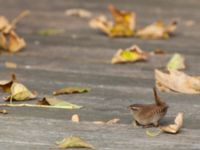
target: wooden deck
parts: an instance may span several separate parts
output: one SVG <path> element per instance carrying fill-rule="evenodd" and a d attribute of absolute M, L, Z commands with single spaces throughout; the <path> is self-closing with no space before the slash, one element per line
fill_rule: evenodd
<path fill-rule="evenodd" d="M 154 85 L 154 69 L 165 65 L 170 55 L 153 58 L 146 63 L 142 63 L 119 65 L 112 65 L 109 63 L 113 55 L 118 48 L 125 48 L 137 43 L 143 49 L 149 51 L 159 48 L 166 50 L 171 54 L 175 52 L 179 52 L 185 55 L 187 67 L 186 72 L 195 75 L 200 75 L 200 46 L 199 42 L 200 36 L 200 2 L 197 0 L 178 0 L 174 1 L 164 0 L 153 0 L 149 1 L 141 0 L 112 0 L 108 1 L 80 0 L 43 0 L 39 1 L 23 0 L 0 0 L 0 14 L 12 19 L 21 11 L 27 9 L 31 11 L 31 16 L 24 19 L 18 24 L 17 32 L 27 40 L 27 48 L 21 52 L 14 55 L 3 53 L 0 57 L 0 79 L 9 78 L 10 74 L 14 72 L 19 80 L 32 90 L 36 90 L 40 97 L 51 94 L 54 89 L 67 86 L 81 86 L 93 88 L 91 92 L 83 94 L 69 95 L 64 95 L 59 97 L 75 104 L 83 105 L 84 109 L 76 110 L 25 108 L 6 108 L 10 113 L 6 115 L 0 115 L 0 150 L 42 150 L 57 149 L 54 142 L 70 135 L 79 135 L 85 139 L 100 150 L 130 150 L 134 149 L 139 150 L 163 150 L 168 149 L 195 150 L 200 149 L 200 99 L 199 95 L 190 95 L 174 93 L 159 93 L 164 100 L 170 105 L 168 112 L 162 122 L 170 122 L 178 112 L 184 112 L 184 126 L 179 134 L 175 135 L 165 134 L 152 138 L 147 136 L 144 129 L 134 129 L 131 125 L 132 117 L 126 107 L 133 103 L 151 103 L 153 100 L 152 88 Z M 74 17 L 68 17 L 64 15 L 64 10 L 72 8 L 82 8 L 91 11 L 96 15 L 102 13 L 109 14 L 107 7 L 108 3 L 112 3 L 121 9 L 136 11 L 137 15 L 138 26 L 143 26 L 151 23 L 158 19 L 162 19 L 166 22 L 176 18 L 179 22 L 178 29 L 175 36 L 168 40 L 142 40 L 134 38 L 124 38 L 110 39 L 99 32 L 91 29 L 88 25 L 87 20 Z M 65 30 L 63 34 L 56 36 L 45 37 L 37 34 L 36 31 L 45 28 L 61 28 Z M 120 118 L 120 124 L 114 125 L 95 125 L 91 121 L 102 120 L 108 120 L 113 118 Z M 7 69 L 4 65 L 5 61 L 11 61 L 18 64 L 18 69 Z M 79 124 L 71 123 L 70 118 L 73 113 L 79 114 L 81 119 Z M 194 25 L 189 27 L 186 25 L 189 20 L 195 21 Z M 6 95 L 2 92 L 0 92 L 0 98 Z"/>

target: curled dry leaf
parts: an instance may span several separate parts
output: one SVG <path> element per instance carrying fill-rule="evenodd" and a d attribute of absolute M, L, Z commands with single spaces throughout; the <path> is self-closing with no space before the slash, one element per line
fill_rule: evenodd
<path fill-rule="evenodd" d="M 168 25 L 165 25 L 162 21 L 158 21 L 142 29 L 140 29 L 136 32 L 136 36 L 137 36 L 144 39 L 168 39 L 171 33 L 174 32 L 177 26 L 177 22 L 174 21 Z"/>
<path fill-rule="evenodd" d="M 88 92 L 91 90 L 89 88 L 79 87 L 65 87 L 67 88 L 62 88 L 57 90 L 53 92 L 53 95 L 68 94 L 79 93 L 83 93 Z"/>
<path fill-rule="evenodd" d="M 12 82 L 14 83 L 12 84 L 10 89 L 11 93 L 11 96 L 9 96 L 6 98 L 5 99 L 6 101 L 10 101 L 8 100 L 13 101 L 11 100 L 21 101 L 33 99 L 37 97 L 36 93 L 33 93 L 27 89 L 24 85 L 16 82 Z"/>
<path fill-rule="evenodd" d="M 155 70 L 155 74 L 156 84 L 157 88 L 161 90 L 162 91 L 168 91 L 170 90 L 182 93 L 191 94 L 196 94 L 200 93 L 200 76 L 190 76 L 180 71 L 175 70 L 171 71 L 168 72 L 170 73 L 165 73 L 161 71 L 157 70 Z"/>
<path fill-rule="evenodd" d="M 15 74 L 12 74 L 12 79 L 10 80 L 1 80 L 0 82 L 0 86 L 3 90 L 4 92 L 11 93 L 11 87 L 14 81 L 15 82 L 16 81 L 16 77 Z"/>
<path fill-rule="evenodd" d="M 73 114 L 71 118 L 72 122 L 74 122 L 79 123 L 80 121 L 79 115 L 78 114 L 74 114 L 74 116 Z"/>
<path fill-rule="evenodd" d="M 179 131 L 183 124 L 183 113 L 178 113 L 174 121 L 174 124 L 170 124 L 165 126 L 161 126 L 160 128 L 163 132 L 172 133 L 174 134 L 179 132 Z"/>
<path fill-rule="evenodd" d="M 120 49 L 117 52 L 113 57 L 111 61 L 112 64 L 123 63 L 133 63 L 139 61 L 146 61 L 147 59 L 147 53 L 143 52 L 138 46 L 135 45 L 129 48 L 124 50 Z"/>
<path fill-rule="evenodd" d="M 23 38 L 19 37 L 14 30 L 15 28 L 16 23 L 22 18 L 27 15 L 29 11 L 25 11 L 21 13 L 20 12 L 19 16 L 18 16 L 10 23 L 4 16 L 0 16 L 0 47 L 10 52 L 17 52 L 19 51 L 26 46 L 26 44 Z"/>
<path fill-rule="evenodd" d="M 116 8 L 112 5 L 109 5 L 109 9 L 113 17 L 114 22 L 107 21 L 106 17 L 99 17 L 90 21 L 90 25 L 91 27 L 99 29 L 105 33 L 109 36 L 112 37 L 129 37 L 134 35 L 135 29 L 135 20 L 136 16 L 135 13 L 126 11 L 121 11 Z"/>
<path fill-rule="evenodd" d="M 166 67 L 168 71 L 173 70 L 171 71 L 176 70 L 185 69 L 185 58 L 181 55 L 177 53 L 175 53 L 169 61 Z"/>
<path fill-rule="evenodd" d="M 93 14 L 89 11 L 84 9 L 76 8 L 74 9 L 69 9 L 65 11 L 65 15 L 68 16 L 77 16 L 81 18 L 90 18 L 92 15 Z"/>
<path fill-rule="evenodd" d="M 16 69 L 17 68 L 17 64 L 13 62 L 5 62 L 5 67 L 7 68 L 11 68 Z"/>
<path fill-rule="evenodd" d="M 78 109 L 82 108 L 82 106 L 76 105 L 65 101 L 60 99 L 58 99 L 54 97 L 44 97 L 40 102 L 39 100 L 37 104 L 40 105 L 51 106 L 55 108 L 72 109 Z"/>
<path fill-rule="evenodd" d="M 57 144 L 59 148 L 84 148 L 95 149 L 92 145 L 88 143 L 83 139 L 78 136 L 72 136 L 70 137 L 65 138 L 61 141 L 57 141 L 56 144 Z"/>
<path fill-rule="evenodd" d="M 26 44 L 23 38 L 21 38 L 13 31 L 12 30 L 9 34 L 9 41 L 8 48 L 9 52 L 17 52 L 26 46 Z"/>

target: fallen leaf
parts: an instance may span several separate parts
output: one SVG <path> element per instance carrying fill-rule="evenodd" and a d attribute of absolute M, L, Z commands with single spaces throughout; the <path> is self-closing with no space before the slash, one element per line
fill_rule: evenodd
<path fill-rule="evenodd" d="M 13 62 L 5 62 L 5 67 L 7 68 L 11 68 L 16 69 L 17 68 L 17 64 Z"/>
<path fill-rule="evenodd" d="M 95 18 L 90 20 L 89 25 L 91 28 L 98 29 L 105 33 L 109 35 L 110 33 L 111 27 L 112 29 L 112 24 L 113 24 L 112 22 L 107 20 L 106 16 L 102 15 L 99 16 Z"/>
<path fill-rule="evenodd" d="M 64 30 L 62 29 L 48 28 L 46 29 L 42 29 L 37 31 L 37 35 L 38 34 L 42 36 L 53 36 L 58 35 L 64 33 Z"/>
<path fill-rule="evenodd" d="M 11 23 L 3 16 L 0 16 L 0 47 L 10 52 L 17 52 L 19 51 L 26 46 L 24 39 L 18 36 L 15 31 L 16 25 L 19 20 L 27 15 L 29 11 L 24 11 L 18 15 Z"/>
<path fill-rule="evenodd" d="M 88 92 L 91 90 L 89 88 L 79 87 L 65 87 L 67 88 L 62 88 L 57 90 L 53 92 L 53 95 L 68 94 L 79 93 L 83 93 Z"/>
<path fill-rule="evenodd" d="M 8 31 L 12 29 L 12 25 L 10 23 L 7 19 L 8 18 L 3 17 L 5 16 L 0 16 L 0 32 L 4 33 L 8 33 Z"/>
<path fill-rule="evenodd" d="M 8 114 L 8 111 L 4 109 L 2 109 L 1 111 L 0 109 L 0 113 L 4 114 Z"/>
<path fill-rule="evenodd" d="M 121 120 L 119 118 L 115 118 L 107 121 L 95 121 L 92 123 L 100 125 L 106 125 L 104 124 L 111 125 L 116 124 Z"/>
<path fill-rule="evenodd" d="M 174 121 L 174 124 L 170 124 L 165 126 L 161 126 L 160 128 L 163 132 L 172 133 L 174 134 L 179 132 L 179 131 L 183 124 L 183 113 L 178 113 Z"/>
<path fill-rule="evenodd" d="M 112 119 L 106 122 L 106 124 L 111 125 L 118 123 L 120 120 L 119 118 L 116 118 Z"/>
<path fill-rule="evenodd" d="M 23 38 L 21 38 L 13 31 L 12 30 L 9 34 L 9 40 L 8 51 L 10 52 L 14 52 L 12 53 L 17 52 L 19 51 L 26 46 L 26 44 Z"/>
<path fill-rule="evenodd" d="M 33 93 L 26 88 L 23 84 L 15 82 L 13 82 L 10 89 L 11 91 L 11 95 L 5 98 L 6 101 L 13 101 L 11 100 L 21 101 L 33 99 L 37 97 L 38 96 L 34 93 Z"/>
<path fill-rule="evenodd" d="M 78 114 L 74 114 L 74 116 L 73 114 L 71 118 L 72 122 L 74 122 L 79 123 L 80 121 L 79 115 Z"/>
<path fill-rule="evenodd" d="M 11 93 L 11 87 L 14 81 L 16 81 L 16 77 L 15 74 L 12 74 L 12 79 L 10 80 L 1 80 L 0 82 L 0 86 L 3 90 L 4 92 Z"/>
<path fill-rule="evenodd" d="M 82 106 L 76 105 L 65 101 L 60 99 L 58 99 L 54 97 L 44 97 L 44 98 L 36 104 L 41 105 L 45 105 L 49 106 L 48 105 L 52 106 L 56 108 L 73 109 L 78 109 L 82 108 Z"/>
<path fill-rule="evenodd" d="M 111 61 L 112 64 L 123 63 L 133 63 L 139 61 L 146 61 L 147 59 L 147 54 L 141 50 L 138 46 L 135 45 L 129 48 L 124 50 L 120 49 L 117 52 L 113 57 Z"/>
<path fill-rule="evenodd" d="M 81 18 L 90 18 L 92 15 L 93 14 L 89 11 L 84 9 L 76 8 L 78 9 L 74 8 L 76 9 L 69 9 L 65 11 L 65 15 L 68 16 L 77 16 Z"/>
<path fill-rule="evenodd" d="M 170 90 L 182 93 L 191 94 L 196 94 L 200 93 L 200 77 L 198 76 L 190 76 L 180 71 L 175 70 L 171 71 L 168 72 L 170 73 L 165 73 L 161 71 L 157 70 L 155 70 L 155 75 L 156 85 L 159 90 L 164 91 L 168 91 Z"/>
<path fill-rule="evenodd" d="M 167 68 L 168 71 L 173 70 L 171 71 L 176 70 L 185 69 L 185 58 L 181 55 L 177 53 L 175 53 L 172 57 L 167 64 L 166 68 Z"/>
<path fill-rule="evenodd" d="M 88 143 L 83 139 L 78 136 L 71 136 L 66 138 L 65 138 L 61 141 L 56 142 L 56 144 L 57 144 L 59 148 L 84 148 L 95 149 L 92 145 Z"/>
<path fill-rule="evenodd" d="M 142 29 L 140 29 L 136 32 L 136 36 L 137 36 L 143 39 L 167 39 L 169 38 L 171 33 L 175 31 L 177 25 L 177 21 L 176 23 L 175 21 L 169 24 L 170 25 L 165 25 L 162 21 L 158 21 Z"/>
<path fill-rule="evenodd" d="M 90 22 L 90 26 L 94 28 L 99 29 L 108 35 L 108 36 L 113 37 L 129 37 L 134 35 L 135 31 L 135 20 L 136 16 L 135 13 L 126 11 L 121 11 L 116 8 L 112 5 L 108 5 L 110 6 L 108 7 L 113 17 L 114 22 L 108 21 L 106 17 L 99 17 L 91 20 Z"/>
<path fill-rule="evenodd" d="M 156 131 L 152 131 L 146 130 L 146 135 L 150 136 L 151 137 L 155 137 L 161 134 L 161 130 Z"/>

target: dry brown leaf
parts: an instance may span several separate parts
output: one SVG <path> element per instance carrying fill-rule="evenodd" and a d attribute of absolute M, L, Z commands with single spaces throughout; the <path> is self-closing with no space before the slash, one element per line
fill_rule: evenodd
<path fill-rule="evenodd" d="M 12 30 L 9 34 L 9 40 L 8 51 L 11 52 L 18 52 L 19 51 L 26 46 L 26 44 L 23 38 L 21 38 L 13 31 Z"/>
<path fill-rule="evenodd" d="M 168 91 L 170 90 L 182 93 L 191 94 L 196 94 L 200 93 L 200 76 L 190 76 L 180 71 L 175 70 L 173 71 L 169 71 L 169 73 L 165 73 L 161 71 L 157 70 L 155 70 L 155 75 L 156 85 L 159 90 L 164 91 Z"/>
<path fill-rule="evenodd" d="M 81 18 L 90 18 L 92 15 L 93 14 L 89 11 L 84 9 L 76 8 L 74 9 L 69 9 L 65 11 L 65 15 L 68 16 L 77 16 Z"/>
<path fill-rule="evenodd" d="M 109 35 L 109 33 L 112 27 L 112 22 L 108 21 L 106 17 L 107 16 L 101 15 L 96 18 L 90 20 L 89 25 L 91 28 L 98 29 L 105 33 Z"/>
<path fill-rule="evenodd" d="M 11 68 L 16 69 L 17 68 L 17 64 L 13 62 L 5 62 L 5 67 L 7 68 Z"/>
<path fill-rule="evenodd" d="M 71 118 L 72 122 L 79 123 L 80 122 L 80 118 L 78 114 L 73 114 Z"/>
<path fill-rule="evenodd" d="M 124 50 L 120 49 L 117 52 L 113 57 L 111 61 L 112 64 L 123 63 L 133 63 L 139 61 L 146 61 L 147 59 L 147 53 L 143 52 L 137 45 L 133 45 L 133 46 L 129 48 Z"/>
<path fill-rule="evenodd" d="M 12 74 L 12 79 L 10 80 L 1 80 L 0 82 L 0 86 L 3 90 L 5 92 L 10 93 L 11 91 L 11 87 L 14 81 L 15 82 L 16 81 L 16 77 L 15 74 Z"/>
<path fill-rule="evenodd" d="M 174 124 L 170 124 L 165 126 L 161 126 L 160 128 L 163 132 L 172 133 L 174 134 L 179 132 L 179 131 L 183 124 L 183 113 L 178 113 L 174 121 Z"/>
<path fill-rule="evenodd" d="M 4 16 L 0 16 L 0 47 L 10 52 L 16 52 L 20 50 L 25 47 L 26 44 L 23 38 L 21 38 L 16 34 L 14 30 L 17 23 L 20 19 L 24 17 L 30 13 L 29 11 L 24 11 L 21 13 L 10 23 Z"/>
<path fill-rule="evenodd" d="M 109 5 L 109 9 L 113 17 L 114 22 L 109 22 L 105 16 L 102 17 L 102 16 L 91 20 L 90 22 L 90 26 L 93 28 L 99 29 L 108 35 L 108 36 L 113 37 L 129 37 L 134 35 L 135 29 L 135 20 L 136 16 L 135 13 L 126 11 L 123 11 L 119 10 L 112 5 Z"/>
<path fill-rule="evenodd" d="M 62 88 L 57 90 L 53 92 L 53 95 L 70 94 L 77 93 L 83 93 L 88 92 L 91 90 L 89 88 L 79 87 L 65 87 L 67 88 Z"/>
<path fill-rule="evenodd" d="M 142 29 L 139 29 L 136 34 L 136 36 L 137 36 L 143 39 L 168 39 L 171 33 L 175 31 L 177 25 L 177 21 L 176 23 L 175 21 L 169 24 L 170 25 L 165 25 L 162 21 L 158 21 Z"/>

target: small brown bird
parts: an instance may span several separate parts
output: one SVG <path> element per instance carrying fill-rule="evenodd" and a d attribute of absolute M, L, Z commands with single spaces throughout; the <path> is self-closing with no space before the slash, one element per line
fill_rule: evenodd
<path fill-rule="evenodd" d="M 148 127 L 153 125 L 154 126 L 158 126 L 159 124 L 159 120 L 166 114 L 168 107 L 168 105 L 163 101 L 161 101 L 160 97 L 158 97 L 156 90 L 156 88 L 153 88 L 155 100 L 155 104 L 133 104 L 128 107 L 129 108 L 130 108 L 133 114 L 134 119 L 135 121 L 135 125 L 142 125 L 144 127 Z"/>

